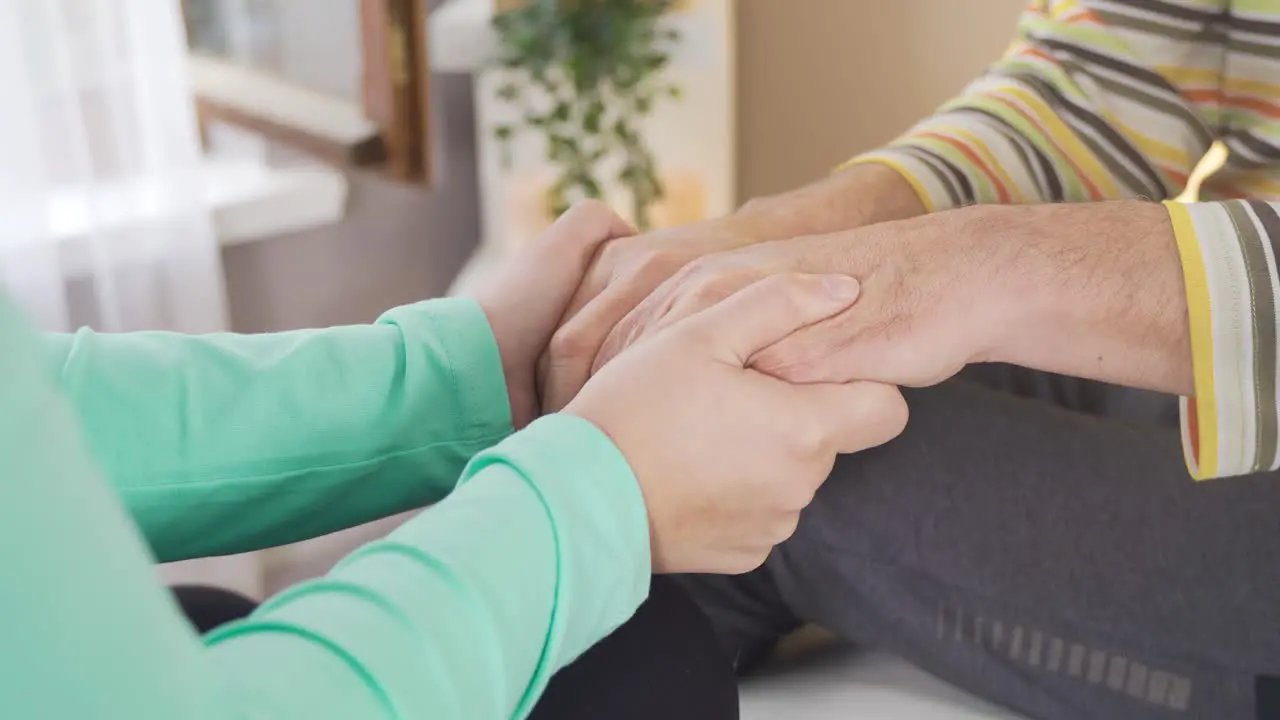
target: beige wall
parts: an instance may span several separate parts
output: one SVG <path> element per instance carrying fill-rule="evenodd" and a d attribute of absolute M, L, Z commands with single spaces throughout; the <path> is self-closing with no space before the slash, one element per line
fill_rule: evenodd
<path fill-rule="evenodd" d="M 819 176 L 850 155 L 889 140 L 973 79 L 1008 44 L 1023 0 L 738 0 L 738 20 L 738 196 L 742 200 L 787 189 Z"/>

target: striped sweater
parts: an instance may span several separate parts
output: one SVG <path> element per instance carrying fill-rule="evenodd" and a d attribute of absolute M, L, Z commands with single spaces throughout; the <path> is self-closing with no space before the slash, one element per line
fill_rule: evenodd
<path fill-rule="evenodd" d="M 1139 197 L 1168 201 L 1182 193 L 1194 168 L 1216 141 L 1230 150 L 1225 166 L 1205 183 L 1198 203 L 1168 202 L 1181 254 L 1190 316 L 1196 397 L 1183 399 L 1183 435 L 1188 467 L 1197 479 L 1277 469 L 1280 440 L 1277 391 L 1280 282 L 1275 254 L 1280 246 L 1280 0 L 1034 0 L 1021 17 L 1015 41 L 995 65 L 957 97 L 888 146 L 852 160 L 890 164 L 908 179 L 930 211 L 977 203 L 1083 202 Z"/>

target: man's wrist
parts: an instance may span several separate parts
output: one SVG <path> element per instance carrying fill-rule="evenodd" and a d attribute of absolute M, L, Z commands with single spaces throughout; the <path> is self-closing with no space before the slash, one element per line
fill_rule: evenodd
<path fill-rule="evenodd" d="M 1009 304 L 1008 327 L 998 335 L 989 360 L 1165 392 L 1187 394 L 1192 393 L 1189 333 L 1181 264 L 1168 213 L 1162 206 L 1142 200 L 1087 204 L 976 208 L 966 211 L 981 217 L 979 222 L 958 223 L 964 232 L 985 234 L 1005 265 L 995 291 L 998 303 Z"/>
<path fill-rule="evenodd" d="M 899 169 L 878 161 L 868 161 L 847 167 L 832 176 L 832 182 L 843 186 L 846 195 L 857 198 L 856 207 L 858 226 L 908 219 L 927 214 L 929 210 L 913 184 Z"/>

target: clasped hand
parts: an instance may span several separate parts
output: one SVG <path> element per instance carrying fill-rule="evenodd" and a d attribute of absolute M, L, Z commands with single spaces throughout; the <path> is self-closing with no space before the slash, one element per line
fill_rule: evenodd
<path fill-rule="evenodd" d="M 983 236 L 980 229 L 949 230 L 926 219 L 870 226 L 840 233 L 737 247 L 692 258 L 654 284 L 653 290 L 630 308 L 610 286 L 574 302 L 579 306 L 554 336 L 542 367 L 548 403 L 553 408 L 561 397 L 572 396 L 580 380 L 595 373 L 629 347 L 765 278 L 780 273 L 841 273 L 860 281 L 860 296 L 854 305 L 830 318 L 800 329 L 748 359 L 752 368 L 793 383 L 870 381 L 909 386 L 929 386 L 951 377 L 968 363 L 994 359 L 1005 335 L 1022 322 L 1021 307 L 1003 291 L 1016 274 L 1006 272 L 1017 260 L 1017 245 L 967 240 Z M 610 275 L 621 285 L 643 285 L 642 279 L 652 280 L 653 257 L 663 249 L 641 249 L 644 236 L 629 238 L 622 250 L 600 255 L 595 264 L 608 263 L 611 267 L 590 269 L 587 276 Z"/>
<path fill-rule="evenodd" d="M 775 545 L 793 533 L 800 514 L 829 473 L 838 454 L 862 450 L 896 437 L 906 422 L 906 405 L 894 386 L 872 383 L 791 384 L 748 367 L 749 359 L 800 330 L 846 310 L 856 299 L 858 284 L 846 275 L 782 272 L 747 284 L 733 296 L 663 324 L 642 345 L 623 353 L 570 393 L 562 405 L 548 406 L 545 391 L 541 410 L 571 413 L 591 422 L 617 445 L 636 477 L 649 520 L 653 569 L 657 572 L 745 572 L 760 564 Z M 586 267 L 599 248 L 632 242 L 629 228 L 602 204 L 589 202 L 567 213 L 545 235 L 525 248 L 476 295 L 494 333 L 517 427 L 535 414 L 534 366 L 574 293 L 591 274 Z M 586 358 L 587 371 L 595 357 Z"/>

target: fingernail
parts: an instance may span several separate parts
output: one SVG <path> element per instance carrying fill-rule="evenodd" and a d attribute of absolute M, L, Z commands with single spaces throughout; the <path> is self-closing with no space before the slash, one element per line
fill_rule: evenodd
<path fill-rule="evenodd" d="M 857 297 L 860 289 L 860 284 L 855 278 L 845 275 L 832 274 L 822 276 L 822 284 L 824 292 L 834 300 L 851 301 Z"/>

